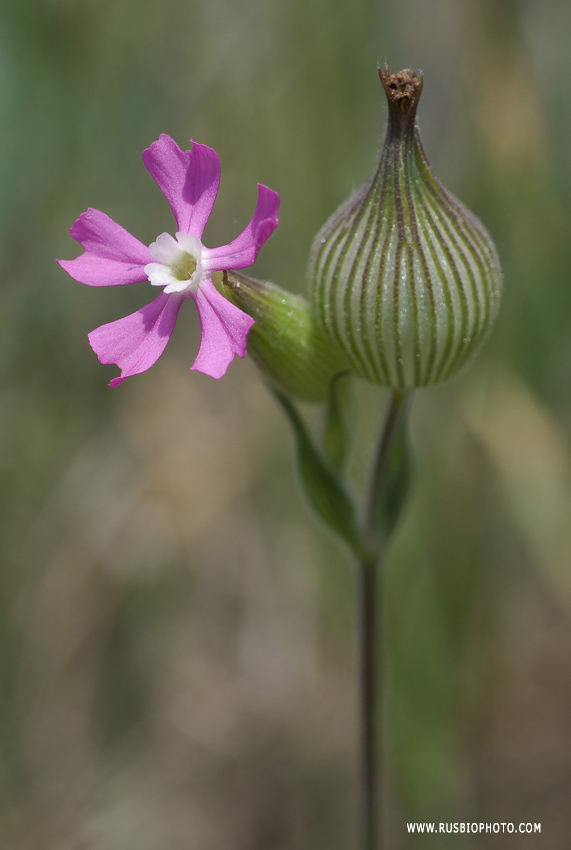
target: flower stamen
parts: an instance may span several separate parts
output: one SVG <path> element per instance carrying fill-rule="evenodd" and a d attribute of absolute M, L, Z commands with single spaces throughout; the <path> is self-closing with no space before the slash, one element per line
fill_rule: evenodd
<path fill-rule="evenodd" d="M 186 253 L 181 257 L 180 261 L 175 263 L 171 266 L 172 272 L 175 278 L 180 281 L 191 281 L 194 274 L 195 274 L 197 267 L 197 262 L 196 258 Z"/>

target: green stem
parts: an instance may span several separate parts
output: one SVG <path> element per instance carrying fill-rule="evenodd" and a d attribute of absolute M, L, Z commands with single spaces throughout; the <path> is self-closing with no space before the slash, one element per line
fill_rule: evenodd
<path fill-rule="evenodd" d="M 359 842 L 360 850 L 381 850 L 382 846 L 382 800 L 383 796 L 382 777 L 382 637 L 382 590 L 381 555 L 388 535 L 383 523 L 383 503 L 386 493 L 386 476 L 393 444 L 406 416 L 406 397 L 404 393 L 392 391 L 379 442 L 366 511 L 363 533 L 363 553 L 358 561 L 359 603 L 359 678 L 360 704 L 359 710 L 360 738 L 360 810 L 359 815 L 360 831 Z"/>
<path fill-rule="evenodd" d="M 360 704 L 359 708 L 360 748 L 360 836 L 359 845 L 362 850 L 378 850 L 377 840 L 379 827 L 378 808 L 382 783 L 377 761 L 379 754 L 379 733 L 377 711 L 381 696 L 380 679 L 376 675 L 378 667 L 377 652 L 377 640 L 379 636 L 382 612 L 377 606 L 377 563 L 363 561 L 358 565 L 359 601 L 359 662 Z"/>

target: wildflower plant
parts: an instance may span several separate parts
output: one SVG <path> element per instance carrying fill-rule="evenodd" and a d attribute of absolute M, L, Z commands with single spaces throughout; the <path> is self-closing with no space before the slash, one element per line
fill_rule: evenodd
<path fill-rule="evenodd" d="M 76 281 L 93 286 L 129 284 L 145 280 L 164 289 L 158 298 L 132 315 L 103 326 L 89 334 L 89 342 L 103 364 L 117 364 L 122 371 L 110 386 L 149 369 L 164 351 L 182 303 L 190 297 L 197 304 L 203 336 L 193 368 L 220 379 L 235 355 L 251 354 L 291 424 L 296 442 L 301 481 L 310 504 L 324 523 L 347 546 L 355 562 L 359 588 L 360 800 L 360 850 L 380 850 L 382 793 L 380 784 L 381 632 L 379 624 L 381 561 L 401 515 L 412 479 L 407 424 L 413 390 L 447 380 L 465 367 L 482 345 L 497 315 L 503 281 L 494 243 L 480 221 L 443 187 L 432 171 L 421 142 L 416 116 L 423 85 L 422 75 L 408 69 L 392 75 L 386 65 L 378 74 L 388 102 L 388 121 L 384 145 L 375 172 L 327 221 L 315 238 L 309 262 L 309 300 L 236 271 L 253 265 L 260 249 L 276 227 L 279 195 L 260 184 L 255 214 L 246 229 L 228 245 L 209 250 L 200 239 L 216 198 L 220 176 L 219 156 L 209 147 L 195 143 L 186 152 L 164 134 L 143 153 L 144 163 L 167 198 L 178 225 L 175 237 L 163 232 L 148 248 L 100 211 L 88 210 L 72 225 L 71 234 L 85 250 L 76 260 L 58 262 Z M 345 396 L 347 383 L 354 376 L 388 388 L 389 396 L 361 516 L 343 472 L 351 446 L 351 431 Z M 297 402 L 322 404 L 325 424 L 319 440 L 314 437 Z"/>

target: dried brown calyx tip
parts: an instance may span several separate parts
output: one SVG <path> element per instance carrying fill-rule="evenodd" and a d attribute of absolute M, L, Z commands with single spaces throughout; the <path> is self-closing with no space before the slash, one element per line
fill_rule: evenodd
<path fill-rule="evenodd" d="M 416 107 L 422 90 L 423 82 L 422 75 L 419 76 L 416 71 L 409 69 L 405 69 L 393 74 L 390 73 L 386 63 L 383 69 L 379 69 L 379 77 L 384 89 L 390 106 L 394 106 L 401 112 L 406 115 L 410 111 L 412 107 Z"/>

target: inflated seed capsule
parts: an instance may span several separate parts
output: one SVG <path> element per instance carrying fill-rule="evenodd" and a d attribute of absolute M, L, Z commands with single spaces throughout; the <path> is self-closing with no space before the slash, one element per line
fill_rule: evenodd
<path fill-rule="evenodd" d="M 479 220 L 443 187 L 432 171 L 421 142 L 415 115 L 423 85 L 422 75 L 407 69 L 391 75 L 386 65 L 378 73 L 388 101 L 388 126 L 380 161 L 374 175 L 349 198 L 326 223 L 314 241 L 308 269 L 314 308 L 331 339 L 344 351 L 355 373 L 378 384 L 397 388 L 423 386 L 444 381 L 459 371 L 478 350 L 495 320 L 500 300 L 502 277 L 498 256 L 491 238 Z"/>

